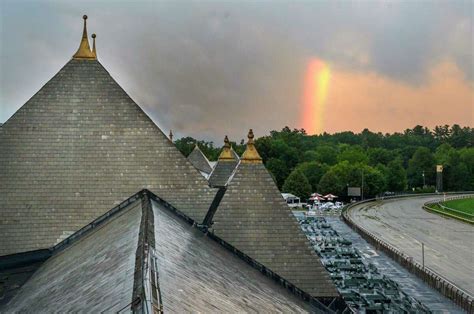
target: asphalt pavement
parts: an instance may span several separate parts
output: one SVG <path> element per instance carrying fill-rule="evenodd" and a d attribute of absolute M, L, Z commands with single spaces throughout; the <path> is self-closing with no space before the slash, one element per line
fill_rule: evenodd
<path fill-rule="evenodd" d="M 424 243 L 424 257 L 425 265 L 444 277 L 471 295 L 474 295 L 474 226 L 457 220 L 425 211 L 422 206 L 425 202 L 443 198 L 439 196 L 425 196 L 375 201 L 354 206 L 348 213 L 354 222 L 405 253 L 421 264 L 422 260 L 422 243 Z"/>

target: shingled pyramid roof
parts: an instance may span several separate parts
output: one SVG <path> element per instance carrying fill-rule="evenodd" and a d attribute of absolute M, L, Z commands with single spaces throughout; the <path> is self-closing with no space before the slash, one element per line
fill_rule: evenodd
<path fill-rule="evenodd" d="M 143 111 L 124 91 L 96 59 L 73 58 L 0 128 L 0 255 L 37 249 L 51 246 L 102 214 L 115 203 L 120 203 L 128 196 L 143 188 L 148 188 L 199 223 L 203 220 L 216 192 Z"/>
<path fill-rule="evenodd" d="M 196 144 L 192 152 L 188 155 L 187 159 L 195 168 L 201 172 L 202 172 L 207 175 L 211 173 L 212 169 L 210 165 L 209 161 L 207 158 L 199 148 L 197 144 Z"/>
<path fill-rule="evenodd" d="M 247 147 L 228 185 L 225 193 L 213 217 L 212 233 L 216 236 L 252 258 L 305 292 L 315 297 L 324 299 L 339 296 L 329 275 L 316 255 L 280 193 L 271 176 L 262 163 L 260 157 L 253 144 L 253 132 Z"/>
<path fill-rule="evenodd" d="M 23 286 L 19 288 L 10 302 L 0 308 L 0 312 L 130 312 L 157 312 L 151 309 L 161 309 L 165 312 L 276 312 L 285 313 L 314 312 L 318 309 L 262 274 L 225 248 L 188 223 L 185 216 L 176 214 L 168 204 L 148 191 L 144 190 L 136 194 L 89 225 L 51 249 L 52 254 Z"/>
<path fill-rule="evenodd" d="M 235 156 L 237 155 L 233 150 L 230 145 L 228 138 L 225 136 L 223 148 L 216 164 L 212 172 L 209 177 L 208 182 L 211 187 L 222 187 L 226 186 L 228 180 L 238 163 L 239 158 Z"/>

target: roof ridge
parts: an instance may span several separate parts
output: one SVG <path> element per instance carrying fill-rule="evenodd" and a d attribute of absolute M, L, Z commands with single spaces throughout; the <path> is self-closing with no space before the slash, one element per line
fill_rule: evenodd
<path fill-rule="evenodd" d="M 233 246 L 273 271 L 301 290 L 317 298 L 321 299 L 338 297 L 338 294 L 327 272 L 318 257 L 310 247 L 307 239 L 292 216 L 291 212 L 263 163 L 246 163 L 241 161 L 229 179 L 226 192 L 213 218 L 212 232 L 217 237 Z M 270 224 L 264 222 L 265 217 L 270 217 L 278 223 Z M 299 251 L 298 258 L 290 257 L 292 251 Z M 301 277 L 301 272 L 306 272 L 306 278 Z M 273 252 L 271 258 L 264 252 Z M 318 284 L 317 281 L 323 281 L 325 284 Z M 282 249 L 283 244 L 286 248 Z"/>

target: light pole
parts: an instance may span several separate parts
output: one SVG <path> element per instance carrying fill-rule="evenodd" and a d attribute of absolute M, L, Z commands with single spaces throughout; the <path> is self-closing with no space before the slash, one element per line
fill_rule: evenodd
<path fill-rule="evenodd" d="M 425 172 L 423 169 L 422 173 L 423 181 L 423 188 L 425 188 L 425 184 L 426 186 L 425 181 Z"/>
<path fill-rule="evenodd" d="M 364 170 L 362 167 L 362 171 L 361 186 L 361 200 L 365 199 L 364 198 Z"/>

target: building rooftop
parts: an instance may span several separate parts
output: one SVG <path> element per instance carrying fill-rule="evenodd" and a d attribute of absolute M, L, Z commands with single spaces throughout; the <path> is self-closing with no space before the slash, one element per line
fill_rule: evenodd
<path fill-rule="evenodd" d="M 216 193 L 166 136 L 116 82 L 97 59 L 73 58 L 0 128 L 0 251 L 0 255 L 22 252 L 52 246 L 140 189 L 147 188 L 161 196 L 198 222 L 202 222 Z"/>
<path fill-rule="evenodd" d="M 206 312 L 211 309 L 217 312 L 248 312 L 252 311 L 279 312 L 301 312 L 318 311 L 315 307 L 293 294 L 273 280 L 250 266 L 246 262 L 190 224 L 188 216 L 177 212 L 167 203 L 148 191 L 141 191 L 55 247 L 51 248 L 52 254 L 17 292 L 13 299 L 1 310 L 8 312 L 71 312 L 84 310 L 99 312 L 116 312 L 143 309 L 160 308 L 167 312 Z"/>
<path fill-rule="evenodd" d="M 114 80 L 97 59 L 95 41 L 91 50 L 87 40 L 86 19 L 84 17 L 84 30 L 79 49 L 70 61 L 0 128 L 0 278 L 1 282 L 0 305 L 7 302 L 6 311 L 97 311 L 146 310 L 240 312 L 255 311 L 286 312 L 315 311 L 344 306 L 318 256 L 314 253 L 262 161 L 255 147 L 251 129 L 246 150 L 239 160 L 227 141 L 218 162 L 230 164 L 222 174 L 214 173 L 220 181 L 212 188 L 191 162 L 183 156 L 168 138 Z M 204 168 L 210 174 L 210 164 L 201 151 Z"/>
<path fill-rule="evenodd" d="M 211 220 L 210 231 L 216 236 L 252 258 L 297 287 L 313 296 L 324 299 L 338 296 L 338 292 L 319 258 L 313 251 L 307 239 L 277 187 L 271 176 L 264 166 L 259 155 L 253 144 L 253 134 L 250 130 L 248 144 L 239 164 L 229 180 L 224 194 Z"/>
<path fill-rule="evenodd" d="M 224 145 L 221 152 L 216 165 L 210 175 L 208 180 L 211 187 L 223 187 L 227 185 L 228 180 L 232 174 L 236 167 L 239 161 L 239 157 L 231 147 L 227 136 L 225 136 Z"/>
<path fill-rule="evenodd" d="M 197 144 L 196 144 L 193 150 L 186 159 L 207 178 L 211 172 L 212 168 L 210 163 L 206 156 L 204 154 L 199 148 Z"/>

